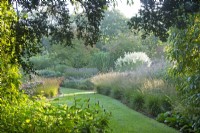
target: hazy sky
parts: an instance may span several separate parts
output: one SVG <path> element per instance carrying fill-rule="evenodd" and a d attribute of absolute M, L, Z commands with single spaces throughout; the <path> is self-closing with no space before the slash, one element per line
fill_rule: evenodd
<path fill-rule="evenodd" d="M 135 15 L 136 15 L 136 14 L 138 11 L 140 7 L 140 0 L 134 0 L 134 4 L 131 6 L 127 5 L 126 0 L 118 0 L 118 6 L 114 8 L 121 10 L 119 11 L 122 12 L 125 16 L 129 18 Z"/>
<path fill-rule="evenodd" d="M 120 10 L 121 13 L 125 16 L 129 18 L 135 15 L 138 11 L 140 7 L 140 0 L 133 0 L 134 2 L 134 4 L 130 6 L 131 5 L 127 5 L 127 0 L 117 0 L 118 2 L 118 4 L 115 8 L 119 10 Z M 69 3 L 70 6 L 69 7 L 71 14 L 74 10 L 73 11 L 74 7 Z M 114 7 L 110 7 L 110 9 L 112 8 Z M 78 10 L 81 11 L 81 9 Z"/>

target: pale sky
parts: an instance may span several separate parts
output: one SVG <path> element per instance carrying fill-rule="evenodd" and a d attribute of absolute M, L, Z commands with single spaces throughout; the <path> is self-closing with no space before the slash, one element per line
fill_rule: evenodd
<path fill-rule="evenodd" d="M 140 0 L 133 0 L 134 2 L 134 4 L 130 6 L 131 5 L 127 5 L 127 0 L 117 0 L 118 4 L 115 8 L 119 10 L 120 10 L 121 13 L 128 18 L 132 17 L 132 16 L 136 15 L 139 9 L 141 4 L 140 5 Z M 68 2 L 69 6 L 69 9 L 71 13 L 74 11 L 74 7 L 69 3 Z M 108 8 L 110 9 L 114 8 L 112 7 Z M 15 9 L 15 5 L 14 3 L 14 7 Z M 19 6 L 19 10 L 21 9 Z"/>
<path fill-rule="evenodd" d="M 137 13 L 139 9 L 141 4 L 140 5 L 140 0 L 134 0 L 134 4 L 130 6 L 128 4 L 127 6 L 126 0 L 118 0 L 118 6 L 116 7 L 115 8 L 119 10 L 120 10 L 120 12 L 124 15 L 129 18 L 137 14 Z"/>
<path fill-rule="evenodd" d="M 127 5 L 127 0 L 117 0 L 118 4 L 115 8 L 116 9 L 120 10 L 121 13 L 128 18 L 130 18 L 135 15 L 136 15 L 140 7 L 140 0 L 133 0 L 134 2 L 134 4 L 130 6 L 131 5 Z M 69 7 L 71 14 L 74 10 L 73 11 L 74 7 L 69 3 L 70 6 Z M 82 12 L 81 11 L 80 7 L 78 12 Z M 110 7 L 109 10 L 113 8 L 114 7 Z"/>

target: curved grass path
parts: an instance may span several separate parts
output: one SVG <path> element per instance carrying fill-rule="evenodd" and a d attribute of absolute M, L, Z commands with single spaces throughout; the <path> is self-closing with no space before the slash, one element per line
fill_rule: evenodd
<path fill-rule="evenodd" d="M 86 99 L 90 98 L 91 103 L 95 103 L 95 102 L 99 101 L 102 106 L 108 111 L 112 112 L 112 118 L 111 116 L 110 126 L 113 130 L 113 133 L 177 133 L 179 132 L 167 126 L 145 116 L 129 108 L 123 104 L 116 100 L 109 97 L 98 94 L 93 93 L 88 91 L 83 91 L 74 89 L 62 88 L 61 91 L 65 94 L 64 96 L 53 100 L 52 103 L 57 104 L 63 104 L 67 103 L 69 104 L 73 101 L 74 97 L 77 98 Z M 69 95 L 65 96 L 67 94 Z"/>

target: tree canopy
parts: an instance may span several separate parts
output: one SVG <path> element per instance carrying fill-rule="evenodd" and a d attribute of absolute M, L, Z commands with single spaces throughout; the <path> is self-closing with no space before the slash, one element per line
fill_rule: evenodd
<path fill-rule="evenodd" d="M 200 1 L 196 0 L 158 0 L 160 1 L 154 0 L 140 0 L 142 4 L 142 6 L 139 12 L 138 16 L 136 16 L 132 17 L 128 24 L 130 28 L 137 30 L 137 31 L 144 30 L 143 38 L 144 37 L 145 37 L 150 33 L 154 32 L 153 33 L 163 41 L 166 41 L 169 35 L 168 32 L 169 28 L 173 26 L 179 28 L 179 29 L 187 27 L 188 19 L 185 19 L 189 17 L 190 16 L 187 15 L 196 13 L 200 11 Z"/>
<path fill-rule="evenodd" d="M 16 30 L 16 46 L 14 60 L 16 59 L 22 65 L 23 69 L 27 71 L 31 71 L 31 67 L 29 63 L 29 58 L 36 53 L 38 53 L 41 46 L 40 44 L 42 37 L 48 37 L 55 43 L 61 43 L 65 45 L 72 45 L 72 40 L 75 38 L 83 39 L 86 45 L 94 45 L 98 41 L 100 33 L 100 23 L 104 16 L 105 10 L 112 4 L 116 5 L 116 0 L 69 0 L 71 1 L 63 0 L 52 1 L 48 0 L 29 0 L 31 1 L 23 0 L 8 0 L 9 4 L 10 4 L 14 7 L 17 14 L 17 20 L 12 26 L 12 30 Z M 77 15 L 73 18 L 69 11 L 70 5 L 73 7 L 78 7 L 82 9 L 82 12 Z M 127 0 L 127 3 L 132 3 L 134 0 Z"/>

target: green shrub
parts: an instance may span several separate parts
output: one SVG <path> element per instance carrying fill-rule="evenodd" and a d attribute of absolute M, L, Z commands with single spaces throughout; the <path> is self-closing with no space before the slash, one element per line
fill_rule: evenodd
<path fill-rule="evenodd" d="M 44 69 L 42 70 L 38 70 L 36 71 L 39 76 L 50 78 L 48 77 L 59 77 L 63 75 L 60 73 L 60 72 L 52 70 Z"/>
<path fill-rule="evenodd" d="M 131 107 L 136 110 L 138 111 L 142 111 L 144 109 L 145 99 L 144 94 L 143 94 L 139 92 L 135 92 L 132 97 L 131 102 Z"/>
<path fill-rule="evenodd" d="M 174 112 L 167 111 L 169 112 L 162 113 L 157 116 L 156 120 L 160 122 L 164 123 L 170 126 L 179 130 L 180 132 L 185 133 L 198 133 L 200 132 L 200 128 L 195 128 L 194 123 L 198 121 L 199 120 L 192 121 L 191 118 L 186 115 L 176 112 L 172 111 Z"/>
<path fill-rule="evenodd" d="M 111 97 L 112 97 L 118 100 L 122 100 L 123 98 L 124 93 L 122 89 L 120 88 L 115 88 L 111 90 Z"/>
<path fill-rule="evenodd" d="M 65 80 L 61 85 L 62 87 L 69 88 L 78 88 L 79 82 L 74 80 L 74 81 Z"/>
<path fill-rule="evenodd" d="M 94 68 L 69 68 L 65 69 L 65 70 L 63 74 L 63 76 L 65 76 L 67 78 L 74 78 L 78 79 L 85 78 L 89 78 L 97 74 L 98 73 L 98 69 Z"/>
<path fill-rule="evenodd" d="M 33 68 L 37 70 L 40 70 L 45 69 L 49 67 L 53 66 L 53 64 L 50 58 L 49 59 L 49 55 L 40 55 L 32 57 L 31 56 L 30 60 L 33 65 Z"/>
<path fill-rule="evenodd" d="M 98 86 L 96 87 L 97 93 L 102 94 L 108 96 L 111 94 L 111 88 L 102 86 Z"/>
<path fill-rule="evenodd" d="M 79 89 L 84 90 L 94 90 L 95 88 L 94 84 L 89 80 L 85 80 L 81 82 L 79 88 Z"/>
<path fill-rule="evenodd" d="M 148 96 L 146 103 L 146 106 L 148 114 L 149 114 L 155 117 L 160 113 L 162 112 L 160 100 L 157 96 Z"/>
<path fill-rule="evenodd" d="M 172 111 L 170 110 L 174 109 L 172 107 L 172 105 L 170 101 L 167 97 L 164 96 L 162 97 L 160 103 L 161 101 L 161 106 L 162 112 Z"/>
<path fill-rule="evenodd" d="M 110 113 L 107 112 L 97 104 L 89 106 L 89 100 L 85 101 L 75 100 L 71 106 L 64 105 L 60 105 L 54 106 L 49 103 L 40 101 L 42 100 L 38 96 L 35 101 L 28 100 L 26 96 L 23 95 L 23 101 L 20 103 L 15 105 L 11 105 L 7 103 L 5 104 L 0 103 L 1 107 L 0 114 L 0 132 L 5 133 L 17 132 L 20 133 L 44 133 L 42 132 L 49 133 L 65 133 L 72 132 L 76 133 L 83 132 L 110 132 L 109 127 L 109 119 Z M 38 97 L 41 100 L 38 101 Z"/>
<path fill-rule="evenodd" d="M 97 52 L 99 53 L 95 53 L 93 56 L 90 64 L 92 65 L 90 66 L 97 68 L 99 71 L 104 72 L 108 71 L 110 67 L 110 58 L 109 53 L 103 52 Z"/>
<path fill-rule="evenodd" d="M 69 66 L 58 64 L 56 64 L 55 67 L 51 68 L 52 69 L 57 72 L 64 73 L 66 69 L 67 70 L 69 67 Z"/>
<path fill-rule="evenodd" d="M 89 80 L 76 80 L 68 81 L 70 80 L 66 80 L 60 85 L 63 87 L 67 88 L 71 88 L 83 90 L 94 90 L 95 87 L 93 83 Z"/>
<path fill-rule="evenodd" d="M 124 36 L 120 36 L 122 37 L 117 38 L 117 40 L 111 42 L 111 44 L 107 46 L 110 54 L 110 63 L 112 68 L 116 67 L 115 66 L 115 61 L 126 52 L 141 51 L 141 46 L 143 45 L 139 44 L 139 41 L 135 41 L 139 39 L 136 36 L 135 40 L 131 39 L 126 39 L 128 38 Z"/>
<path fill-rule="evenodd" d="M 123 92 L 123 96 L 121 101 L 123 101 L 121 102 L 127 105 L 127 106 L 132 107 L 132 100 L 133 90 L 127 90 Z"/>

